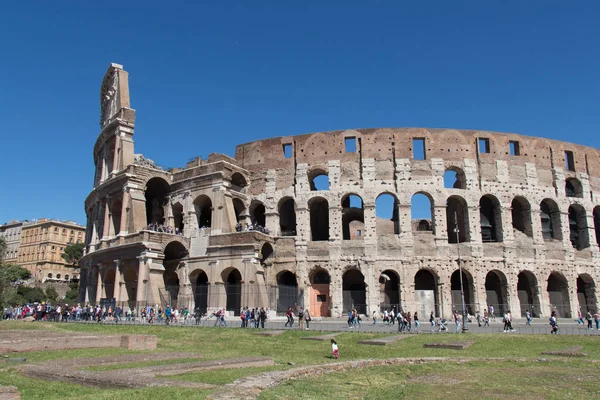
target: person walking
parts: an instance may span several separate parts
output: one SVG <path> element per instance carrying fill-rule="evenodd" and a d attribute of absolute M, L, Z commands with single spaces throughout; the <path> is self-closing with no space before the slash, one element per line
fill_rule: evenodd
<path fill-rule="evenodd" d="M 337 342 L 333 339 L 331 339 L 331 343 L 333 356 L 336 360 L 337 359 L 339 358 L 339 352 Z"/>
<path fill-rule="evenodd" d="M 373 325 L 376 325 L 376 311 L 373 311 L 372 315 Z"/>
<path fill-rule="evenodd" d="M 305 330 L 309 330 L 309 327 L 310 323 L 312 320 L 309 310 L 310 309 L 305 309 L 304 314 L 304 318 L 306 323 L 306 327 Z"/>
<path fill-rule="evenodd" d="M 458 333 L 460 332 L 460 318 L 458 312 L 455 311 L 454 313 L 455 327 L 455 332 Z"/>
<path fill-rule="evenodd" d="M 433 332 L 435 327 L 435 319 L 433 311 L 431 311 L 430 315 L 429 320 L 431 327 L 431 332 Z"/>
<path fill-rule="evenodd" d="M 298 327 L 300 330 L 304 330 L 304 309 L 305 308 L 301 307 L 298 313 Z"/>
<path fill-rule="evenodd" d="M 579 327 L 580 323 L 582 326 L 584 323 L 583 316 L 580 308 L 578 312 L 578 316 L 577 323 Z"/>
<path fill-rule="evenodd" d="M 420 329 L 420 325 L 417 312 L 414 312 L 413 321 L 414 319 L 415 328 L 415 332 L 418 333 Z"/>
<path fill-rule="evenodd" d="M 531 313 L 528 311 L 527 310 L 525 314 L 526 318 L 526 325 L 531 326 Z"/>
<path fill-rule="evenodd" d="M 586 313 L 587 329 L 592 329 L 592 315 L 590 311 L 588 309 L 587 315 Z"/>

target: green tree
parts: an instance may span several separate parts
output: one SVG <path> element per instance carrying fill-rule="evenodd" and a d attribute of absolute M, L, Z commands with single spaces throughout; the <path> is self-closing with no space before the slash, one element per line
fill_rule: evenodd
<path fill-rule="evenodd" d="M 79 287 L 78 283 L 70 283 L 69 285 L 70 289 L 67 292 L 64 301 L 69 304 L 72 304 L 77 302 L 78 301 L 79 293 Z"/>
<path fill-rule="evenodd" d="M 20 281 L 25 280 L 30 278 L 30 274 L 29 271 L 17 265 L 5 264 L 0 261 L 0 306 L 5 306 L 9 304 L 14 304 L 17 300 L 18 292 L 17 288 L 24 287 L 19 285 Z"/>
<path fill-rule="evenodd" d="M 54 303 L 59 299 L 59 295 L 55 288 L 51 286 L 46 289 L 46 291 L 45 296 L 47 300 L 53 303 Z"/>
<path fill-rule="evenodd" d="M 77 267 L 79 259 L 82 257 L 85 244 L 83 243 L 76 243 L 65 247 L 63 254 L 61 255 L 63 259 L 74 267 Z"/>

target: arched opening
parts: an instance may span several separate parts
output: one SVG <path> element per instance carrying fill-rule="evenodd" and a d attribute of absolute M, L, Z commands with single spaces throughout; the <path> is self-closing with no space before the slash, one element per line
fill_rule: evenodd
<path fill-rule="evenodd" d="M 182 234 L 184 229 L 184 215 L 183 206 L 181 203 L 177 202 L 172 207 L 172 213 L 173 213 L 175 233 L 178 234 Z"/>
<path fill-rule="evenodd" d="M 488 310 L 489 306 L 493 306 L 495 316 L 501 316 L 510 309 L 507 303 L 508 293 L 508 286 L 506 276 L 501 271 L 493 270 L 486 275 L 485 286 L 487 298 Z"/>
<path fill-rule="evenodd" d="M 262 246 L 260 254 L 260 260 L 262 265 L 271 265 L 272 263 L 273 252 L 274 252 L 273 248 L 270 243 L 266 243 Z"/>
<path fill-rule="evenodd" d="M 203 314 L 207 314 L 208 304 L 208 299 L 209 283 L 207 273 L 201 270 L 193 277 L 196 279 L 190 279 L 191 282 L 194 282 L 194 298 L 195 308 L 199 310 Z"/>
<path fill-rule="evenodd" d="M 153 224 L 164 225 L 165 221 L 164 212 L 164 207 L 166 204 L 166 197 L 170 190 L 169 184 L 163 178 L 152 178 L 146 183 L 145 198 L 147 224 L 149 225 Z"/>
<path fill-rule="evenodd" d="M 200 228 L 210 228 L 212 224 L 212 201 L 208 196 L 204 195 L 200 195 L 193 202 L 199 229 Z"/>
<path fill-rule="evenodd" d="M 561 273 L 553 271 L 550 275 L 547 282 L 547 290 L 551 307 L 552 310 L 557 312 L 558 316 L 564 318 L 571 318 L 571 312 L 567 280 Z"/>
<path fill-rule="evenodd" d="M 177 273 L 181 259 L 187 257 L 188 253 L 187 249 L 179 242 L 175 241 L 170 243 L 165 247 L 163 265 L 165 269 L 163 276 L 164 286 L 166 291 L 164 294 L 164 301 L 172 307 L 178 307 L 179 289 L 179 278 Z"/>
<path fill-rule="evenodd" d="M 111 205 L 111 217 L 114 230 L 114 234 L 117 235 L 121 230 L 121 225 L 122 205 L 122 201 L 120 199 L 114 200 Z"/>
<path fill-rule="evenodd" d="M 244 193 L 247 186 L 247 181 L 245 177 L 240 173 L 237 173 L 237 172 L 232 175 L 231 180 L 231 190 L 236 191 Z"/>
<path fill-rule="evenodd" d="M 395 234 L 400 234 L 400 229 L 398 207 L 398 200 L 394 195 L 387 193 L 383 193 L 378 196 L 375 203 L 376 219 L 376 232 L 377 236 Z"/>
<path fill-rule="evenodd" d="M 466 189 L 466 181 L 464 173 L 460 168 L 454 167 L 446 169 L 443 179 L 444 179 L 444 187 L 448 189 Z"/>
<path fill-rule="evenodd" d="M 568 197 L 572 197 L 583 198 L 583 189 L 581 184 L 579 180 L 575 178 L 568 178 L 565 182 L 565 195 Z"/>
<path fill-rule="evenodd" d="M 242 227 L 241 224 L 246 221 L 245 220 L 247 212 L 246 207 L 246 206 L 243 201 L 237 198 L 234 198 L 233 201 L 234 210 L 237 224 L 239 224 L 236 230 L 240 231 Z"/>
<path fill-rule="evenodd" d="M 114 292 L 115 286 L 114 288 L 115 280 L 115 270 L 111 268 L 111 269 L 107 270 L 104 276 L 103 282 L 104 290 L 104 296 L 102 296 L 108 298 L 106 299 L 111 299 L 115 297 Z M 61 275 L 57 274 L 57 279 L 59 279 Z"/>
<path fill-rule="evenodd" d="M 311 273 L 310 280 L 311 284 L 310 293 L 310 309 L 312 316 L 330 317 L 330 276 L 326 270 L 319 268 Z"/>
<path fill-rule="evenodd" d="M 56 279 L 61 279 L 61 274 L 57 274 L 56 277 Z"/>
<path fill-rule="evenodd" d="M 539 299 L 539 293 L 537 279 L 531 271 L 525 270 L 519 273 L 518 276 L 517 291 L 521 309 L 521 316 L 524 317 L 526 311 L 529 311 L 532 317 L 538 317 L 541 310 Z"/>
<path fill-rule="evenodd" d="M 466 202 L 462 197 L 456 196 L 450 196 L 447 201 L 446 212 L 448 241 L 448 243 L 466 242 L 470 241 L 468 218 L 468 211 Z M 458 236 L 455 228 L 455 227 L 458 228 Z"/>
<path fill-rule="evenodd" d="M 290 306 L 295 310 L 298 303 L 298 285 L 296 275 L 289 271 L 280 272 L 277 277 L 278 294 L 277 299 L 277 313 L 285 313 Z"/>
<path fill-rule="evenodd" d="M 345 311 L 355 309 L 360 314 L 366 314 L 366 286 L 363 275 L 358 269 L 350 269 L 344 273 L 342 277 L 343 301 L 343 307 Z"/>
<path fill-rule="evenodd" d="M 329 210 L 328 201 L 323 198 L 317 197 L 309 200 L 308 205 L 310 212 L 311 241 L 329 241 Z"/>
<path fill-rule="evenodd" d="M 429 316 L 432 311 L 436 317 L 440 315 L 438 296 L 439 296 L 438 289 L 438 280 L 436 275 L 432 272 L 425 269 L 421 269 L 416 273 L 414 278 L 415 288 L 415 299 L 420 308 L 417 310 L 423 319 Z"/>
<path fill-rule="evenodd" d="M 545 240 L 562 240 L 560 213 L 558 206 L 553 200 L 545 199 L 540 204 L 540 214 L 542 229 L 542 235 Z"/>
<path fill-rule="evenodd" d="M 308 177 L 310 185 L 310 190 L 313 191 L 325 190 L 329 190 L 329 178 L 326 171 L 320 169 L 316 169 L 309 172 Z"/>
<path fill-rule="evenodd" d="M 428 194 L 420 193 L 415 193 L 411 199 L 411 211 L 412 231 L 429 231 L 433 232 L 432 215 L 433 217 L 433 202 L 431 198 Z"/>
<path fill-rule="evenodd" d="M 462 279 L 465 305 L 467 313 L 471 315 L 475 315 L 476 307 L 474 300 L 474 286 L 473 279 L 470 273 L 463 269 L 462 272 Z M 452 306 L 452 310 L 462 315 L 462 304 L 460 276 L 459 270 L 455 270 L 451 276 L 451 284 Z"/>
<path fill-rule="evenodd" d="M 278 209 L 279 213 L 280 231 L 280 236 L 296 236 L 296 220 L 295 203 L 292 198 L 285 198 L 280 201 Z"/>
<path fill-rule="evenodd" d="M 502 242 L 502 227 L 500 205 L 499 201 L 493 196 L 489 195 L 486 195 L 481 198 L 479 203 L 480 209 L 480 221 L 482 240 L 484 243 L 489 242 Z"/>
<path fill-rule="evenodd" d="M 599 247 L 600 245 L 600 206 L 596 206 L 593 211 L 594 227 L 596 238 L 596 242 Z"/>
<path fill-rule="evenodd" d="M 513 199 L 511 206 L 512 224 L 514 229 L 521 232 L 530 237 L 534 236 L 533 235 L 532 225 L 531 218 L 531 208 L 529 202 L 525 198 L 518 196 Z"/>
<path fill-rule="evenodd" d="M 569 207 L 568 213 L 570 236 L 570 240 L 572 245 L 575 249 L 580 250 L 589 247 L 589 239 L 585 209 L 580 205 L 574 204 Z"/>
<path fill-rule="evenodd" d="M 239 316 L 241 308 L 241 301 L 242 279 L 241 274 L 238 270 L 234 268 L 230 272 L 226 274 L 224 281 L 225 290 L 226 294 L 226 311 L 233 311 L 234 315 Z"/>
<path fill-rule="evenodd" d="M 581 311 L 584 316 L 588 312 L 593 314 L 598 311 L 596 300 L 595 283 L 592 277 L 588 274 L 583 273 L 579 275 L 577 279 L 577 292 L 578 300 Z"/>
<path fill-rule="evenodd" d="M 53 274 L 52 273 L 48 273 L 47 277 L 49 278 L 53 278 Z"/>
<path fill-rule="evenodd" d="M 401 309 L 400 288 L 400 279 L 398 273 L 392 270 L 384 270 L 379 277 L 381 301 L 380 306 L 380 311 L 389 310 L 393 308 L 397 311 Z"/>
<path fill-rule="evenodd" d="M 127 294 L 128 303 L 128 307 L 131 309 L 136 306 L 137 296 L 137 292 L 138 278 L 136 268 L 130 266 L 124 269 L 123 278 Z"/>
<path fill-rule="evenodd" d="M 261 202 L 257 201 L 253 201 L 250 206 L 251 220 L 252 224 L 259 227 L 265 227 L 266 223 L 265 212 L 266 214 L 265 206 Z"/>
<path fill-rule="evenodd" d="M 360 196 L 353 194 L 348 194 L 343 197 L 341 202 L 342 208 L 342 220 L 343 240 L 362 240 L 364 236 L 364 211 L 362 198 Z"/>

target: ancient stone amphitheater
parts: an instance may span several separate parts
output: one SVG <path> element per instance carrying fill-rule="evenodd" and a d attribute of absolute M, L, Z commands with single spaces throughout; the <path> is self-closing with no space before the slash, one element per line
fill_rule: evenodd
<path fill-rule="evenodd" d="M 547 316 L 553 309 L 565 317 L 596 309 L 600 234 L 600 152 L 596 149 L 548 139 L 484 131 L 412 128 L 359 129 L 279 137 L 237 145 L 234 159 L 220 153 L 188 162 L 185 168 L 165 170 L 134 152 L 133 140 L 135 111 L 130 108 L 128 75 L 119 64 L 110 65 L 101 87 L 101 131 L 93 151 L 96 168 L 94 188 L 84 203 L 88 219 L 86 255 L 81 259 L 81 301 L 94 302 L 108 298 L 133 308 L 157 303 L 211 311 L 222 307 L 235 314 L 243 307 L 265 306 L 280 313 L 290 307 L 309 307 L 313 316 L 339 316 L 352 307 L 366 314 L 394 307 L 428 316 L 430 312 L 446 316 L 461 308 L 461 277 L 467 309 L 471 314 L 493 306 L 496 314 L 510 309 L 516 317 L 528 310 L 535 316 Z M 421 199 L 419 210 L 415 211 L 415 198 Z"/>

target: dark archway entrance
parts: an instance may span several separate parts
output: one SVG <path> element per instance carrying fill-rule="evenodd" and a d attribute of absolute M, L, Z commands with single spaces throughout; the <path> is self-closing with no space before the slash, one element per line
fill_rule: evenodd
<path fill-rule="evenodd" d="M 571 312 L 567 279 L 560 273 L 555 271 L 550 274 L 547 283 L 547 290 L 552 310 L 557 312 L 559 317 L 567 318 L 571 318 Z"/>
<path fill-rule="evenodd" d="M 200 271 L 195 281 L 195 285 L 194 298 L 195 308 L 199 310 L 202 314 L 206 314 L 208 307 L 208 297 L 209 283 L 207 274 L 203 271 Z"/>
<path fill-rule="evenodd" d="M 359 314 L 366 314 L 366 286 L 363 275 L 358 269 L 351 269 L 344 273 L 342 278 L 343 300 L 343 307 L 345 311 L 356 309 Z"/>
<path fill-rule="evenodd" d="M 389 310 L 393 308 L 397 311 L 401 309 L 400 284 L 400 279 L 398 273 L 392 270 L 386 270 L 381 273 L 379 279 L 381 299 L 380 307 L 380 311 Z"/>
<path fill-rule="evenodd" d="M 295 203 L 292 198 L 288 198 L 281 201 L 278 209 L 279 213 L 280 229 L 280 236 L 296 236 L 296 220 Z"/>
<path fill-rule="evenodd" d="M 327 200 L 323 198 L 318 197 L 310 199 L 308 203 L 310 211 L 310 218 L 311 240 L 314 241 L 329 241 L 329 208 Z"/>
<path fill-rule="evenodd" d="M 163 178 L 152 178 L 147 182 L 145 191 L 146 207 L 147 224 L 157 224 L 161 225 L 165 224 L 164 211 L 164 207 L 166 203 L 166 197 L 170 190 L 169 184 Z"/>
<path fill-rule="evenodd" d="M 241 308 L 241 294 L 242 286 L 241 284 L 242 280 L 241 273 L 237 269 L 233 269 L 227 275 L 224 283 L 225 287 L 226 297 L 226 311 L 233 311 L 234 315 L 238 316 L 240 312 Z"/>
<path fill-rule="evenodd" d="M 520 312 L 522 317 L 524 317 L 526 311 L 529 311 L 532 317 L 539 317 L 541 310 L 539 299 L 539 293 L 537 279 L 531 271 L 525 270 L 519 273 L 517 286 L 518 296 L 520 303 Z"/>
<path fill-rule="evenodd" d="M 508 292 L 508 288 L 506 276 L 501 271 L 493 270 L 486 275 L 485 285 L 487 300 L 488 312 L 490 306 L 494 306 L 494 316 L 502 316 L 509 308 L 507 302 Z"/>
<path fill-rule="evenodd" d="M 475 315 L 475 310 L 476 308 L 474 300 L 474 286 L 473 279 L 470 273 L 463 269 L 462 272 L 462 276 L 464 293 L 465 305 L 467 312 L 471 315 Z M 451 276 L 452 309 L 462 315 L 462 303 L 461 292 L 460 275 L 459 270 L 455 270 Z"/>
<path fill-rule="evenodd" d="M 415 298 L 419 307 L 418 311 L 422 318 L 428 316 L 433 311 L 435 316 L 440 316 L 439 303 L 438 298 L 439 294 L 438 289 L 438 279 L 430 270 L 420 269 L 415 275 Z"/>
<path fill-rule="evenodd" d="M 277 300 L 277 313 L 285 313 L 290 306 L 295 310 L 298 303 L 298 287 L 296 275 L 289 271 L 282 271 L 277 277 L 277 286 L 278 291 Z"/>
<path fill-rule="evenodd" d="M 177 272 L 181 259 L 187 257 L 188 253 L 185 247 L 179 242 L 174 241 L 168 244 L 165 248 L 164 253 L 165 257 L 163 263 L 165 270 L 163 274 L 164 286 L 166 290 L 164 293 L 161 293 L 161 302 L 166 302 L 162 306 L 169 305 L 172 307 L 178 307 L 179 287 L 179 281 L 178 272 Z"/>
<path fill-rule="evenodd" d="M 106 298 L 111 299 L 115 297 L 114 292 L 115 275 L 115 270 L 111 268 L 105 272 L 104 279 L 103 278 L 104 293 Z M 59 278 L 59 275 L 57 275 L 57 278 Z"/>
<path fill-rule="evenodd" d="M 580 274 L 577 279 L 577 293 L 579 304 L 581 311 L 584 316 L 588 312 L 594 313 L 597 312 L 596 294 L 595 287 L 595 283 L 592 277 L 588 274 Z"/>

